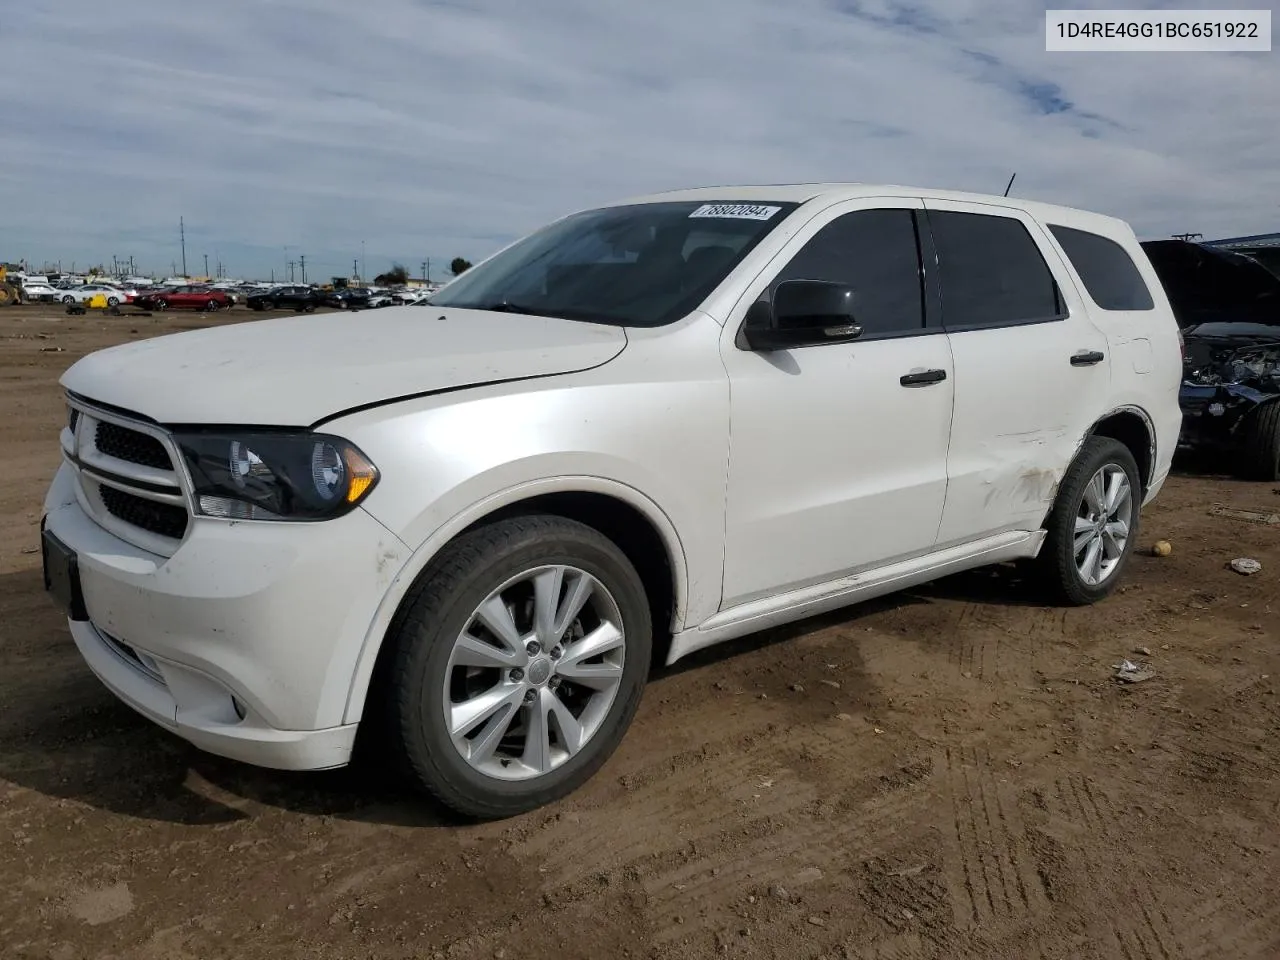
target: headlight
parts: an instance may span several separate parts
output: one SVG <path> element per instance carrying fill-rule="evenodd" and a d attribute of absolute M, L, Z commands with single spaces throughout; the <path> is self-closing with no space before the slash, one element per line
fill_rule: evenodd
<path fill-rule="evenodd" d="M 234 434 L 202 433 L 179 434 L 175 437 L 192 478 L 197 509 L 202 515 L 240 520 L 311 521 L 334 518 L 350 511 L 368 495 L 378 481 L 378 470 L 356 446 L 338 437 L 324 434 L 248 431 Z"/>

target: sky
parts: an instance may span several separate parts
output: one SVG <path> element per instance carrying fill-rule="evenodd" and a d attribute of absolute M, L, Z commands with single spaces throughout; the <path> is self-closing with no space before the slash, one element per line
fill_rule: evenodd
<path fill-rule="evenodd" d="M 164 275 L 180 265 L 179 217 L 185 221 L 188 271 L 203 273 L 203 255 L 238 277 L 287 278 L 287 261 L 306 257 L 309 280 L 349 274 L 363 250 L 367 277 L 399 261 L 418 275 L 428 257 L 434 279 L 455 255 L 475 260 L 564 213 L 636 194 L 705 184 L 858 181 L 1000 193 L 1015 170 L 1014 195 L 1106 212 L 1129 220 L 1142 238 L 1197 231 L 1209 239 L 1280 230 L 1280 50 L 1272 53 L 1046 53 L 1043 5 L 1017 0 L 625 0 L 217 0 L 199 5 L 168 0 L 57 0 L 6 13 L 0 83 L 7 99 L 0 128 L 0 260 L 61 261 L 64 269 L 131 257 L 140 269 Z M 1276 0 L 1231 4 L 1126 2 L 1114 8 L 1274 7 Z"/>

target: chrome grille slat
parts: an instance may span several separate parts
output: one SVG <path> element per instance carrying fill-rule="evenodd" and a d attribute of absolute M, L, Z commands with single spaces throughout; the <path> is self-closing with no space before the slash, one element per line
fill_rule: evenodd
<path fill-rule="evenodd" d="M 77 397 L 68 397 L 69 415 L 61 440 L 64 456 L 77 474 L 80 504 L 100 526 L 129 543 L 165 557 L 174 554 L 191 522 L 190 497 L 177 458 L 179 453 L 169 434 L 157 425 L 94 405 Z"/>

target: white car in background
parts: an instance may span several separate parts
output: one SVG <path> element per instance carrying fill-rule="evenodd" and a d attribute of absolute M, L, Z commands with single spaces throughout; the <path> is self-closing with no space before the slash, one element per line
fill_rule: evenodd
<path fill-rule="evenodd" d="M 95 295 L 101 294 L 106 297 L 107 304 L 112 307 L 132 302 L 136 295 L 136 291 L 122 289 L 115 286 L 104 284 L 89 284 L 58 291 L 58 299 L 65 304 L 87 303 Z"/>
<path fill-rule="evenodd" d="M 498 252 L 433 295 L 431 318 L 397 309 L 351 321 L 338 313 L 229 325 L 116 346 L 81 359 L 61 377 L 69 409 L 42 521 L 45 580 L 86 663 L 123 702 L 207 751 L 274 768 L 321 769 L 349 762 L 359 725 L 370 725 L 423 790 L 469 816 L 504 817 L 554 801 L 592 777 L 619 744 L 635 714 L 651 667 L 724 641 L 984 565 L 1019 560 L 1032 564 L 1048 596 L 1068 606 L 1096 603 L 1116 589 L 1137 542 L 1140 510 L 1165 484 L 1179 433 L 1182 362 L 1177 325 L 1158 277 L 1126 222 L 1025 200 L 888 186 L 836 184 L 708 188 L 651 196 L 571 214 Z"/>
<path fill-rule="evenodd" d="M 22 286 L 24 297 L 31 301 L 50 301 L 57 300 L 62 292 L 46 282 L 24 282 Z"/>

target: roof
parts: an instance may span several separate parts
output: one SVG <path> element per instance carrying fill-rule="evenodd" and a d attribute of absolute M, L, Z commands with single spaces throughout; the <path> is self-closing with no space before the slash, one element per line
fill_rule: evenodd
<path fill-rule="evenodd" d="M 1207 245 L 1232 249 L 1248 249 L 1280 247 L 1280 233 L 1265 234 L 1225 239 L 1205 242 Z"/>
<path fill-rule="evenodd" d="M 718 185 L 676 190 L 628 198 L 609 205 L 620 205 L 651 202 L 704 200 L 710 202 L 722 201 L 803 203 L 821 197 L 832 202 L 863 197 L 905 197 L 975 203 L 1026 211 L 1041 220 L 1082 217 L 1109 220 L 1128 229 L 1123 220 L 1096 212 L 1013 197 L 892 184 L 849 182 L 820 182 L 815 183 L 749 185 Z"/>

